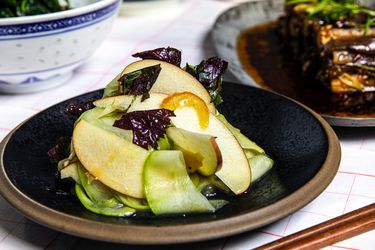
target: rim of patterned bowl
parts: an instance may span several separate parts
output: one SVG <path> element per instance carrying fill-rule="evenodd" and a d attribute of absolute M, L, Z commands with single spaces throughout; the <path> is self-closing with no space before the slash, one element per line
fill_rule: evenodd
<path fill-rule="evenodd" d="M 116 2 L 120 2 L 122 0 L 100 0 L 90 4 L 67 10 L 63 11 L 45 14 L 19 17 L 0 18 L 0 26 L 5 25 L 12 25 L 28 23 L 33 22 L 31 23 L 36 23 L 51 20 L 61 19 L 79 15 L 97 10 L 112 4 Z"/>

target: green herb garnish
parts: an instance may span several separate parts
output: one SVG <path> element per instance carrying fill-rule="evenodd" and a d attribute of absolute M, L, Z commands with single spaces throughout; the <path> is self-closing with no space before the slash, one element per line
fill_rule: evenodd
<path fill-rule="evenodd" d="M 318 18 L 330 23 L 341 20 L 350 19 L 359 15 L 363 15 L 366 21 L 365 26 L 367 32 L 370 27 L 375 26 L 375 10 L 371 9 L 360 4 L 355 0 L 287 0 L 285 5 L 301 5 L 308 15 L 309 18 Z"/>
<path fill-rule="evenodd" d="M 374 26 L 375 26 L 375 18 L 371 18 L 369 15 L 366 20 L 365 29 L 365 34 L 368 34 L 371 27 Z"/>

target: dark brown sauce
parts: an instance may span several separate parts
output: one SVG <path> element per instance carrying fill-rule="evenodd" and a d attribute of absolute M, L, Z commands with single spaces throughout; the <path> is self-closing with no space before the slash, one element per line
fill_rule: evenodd
<path fill-rule="evenodd" d="M 343 94 L 333 94 L 319 82 L 311 77 L 302 76 L 300 68 L 298 64 L 284 47 L 276 29 L 276 22 L 266 24 L 254 27 L 243 32 L 240 36 L 237 42 L 237 50 L 241 63 L 251 77 L 261 86 L 292 98 L 308 106 L 320 114 L 344 117 L 352 117 L 356 118 L 371 117 L 375 117 L 375 92 Z"/>

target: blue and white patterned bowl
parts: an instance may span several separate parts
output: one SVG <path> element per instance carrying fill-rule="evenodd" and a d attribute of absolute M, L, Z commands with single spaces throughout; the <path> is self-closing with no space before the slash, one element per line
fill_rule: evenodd
<path fill-rule="evenodd" d="M 53 87 L 64 82 L 70 78 L 73 70 L 84 62 L 96 49 L 102 42 L 118 11 L 121 0 L 76 0 L 72 2 L 75 8 L 60 12 L 48 14 L 31 16 L 0 19 L 0 92 L 7 93 L 24 93 L 42 90 Z"/>

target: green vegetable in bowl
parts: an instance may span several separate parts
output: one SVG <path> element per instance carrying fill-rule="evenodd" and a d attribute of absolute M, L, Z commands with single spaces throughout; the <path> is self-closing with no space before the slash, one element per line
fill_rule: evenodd
<path fill-rule="evenodd" d="M 69 0 L 2 0 L 0 3 L 0 18 L 12 17 L 29 16 L 33 15 L 46 14 L 66 10 L 70 8 Z"/>

